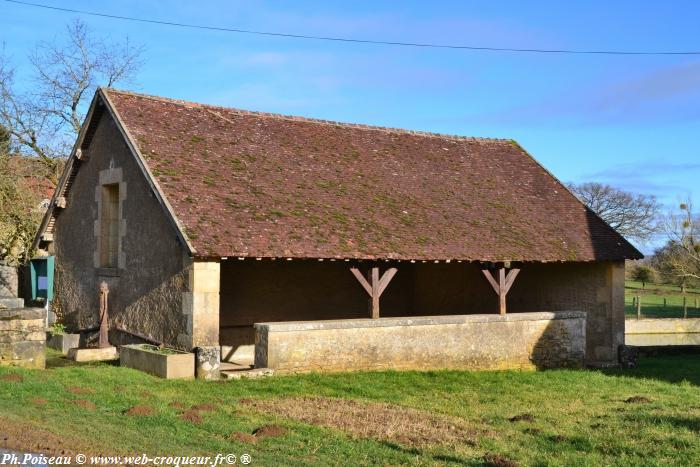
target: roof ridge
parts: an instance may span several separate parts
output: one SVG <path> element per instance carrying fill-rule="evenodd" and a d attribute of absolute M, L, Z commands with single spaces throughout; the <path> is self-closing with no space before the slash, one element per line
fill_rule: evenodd
<path fill-rule="evenodd" d="M 259 116 L 260 117 L 299 122 L 305 122 L 358 129 L 381 131 L 388 133 L 401 134 L 408 134 L 412 135 L 465 141 L 480 142 L 494 142 L 501 143 L 505 142 L 509 143 L 514 140 L 507 138 L 495 138 L 468 136 L 408 129 L 393 127 L 345 122 L 309 117 L 297 116 L 277 113 L 258 111 L 254 111 L 230 107 L 221 106 L 159 96 L 112 88 L 103 88 L 108 92 L 123 94 L 128 95 L 181 105 L 212 110 L 223 110 L 241 115 Z"/>

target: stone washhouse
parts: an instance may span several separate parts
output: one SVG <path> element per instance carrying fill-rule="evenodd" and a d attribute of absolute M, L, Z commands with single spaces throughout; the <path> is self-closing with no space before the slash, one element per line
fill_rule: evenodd
<path fill-rule="evenodd" d="M 55 308 L 70 329 L 84 332 L 98 327 L 98 290 L 103 281 L 109 285 L 109 340 L 116 345 L 149 342 L 195 352 L 198 377 L 217 377 L 220 362 L 270 368 L 280 372 L 325 371 L 390 368 L 534 368 L 615 364 L 624 338 L 624 259 L 639 259 L 642 254 L 577 199 L 513 140 L 462 137 L 238 110 L 101 88 L 95 97 L 35 242 L 40 255 L 56 256 Z"/>

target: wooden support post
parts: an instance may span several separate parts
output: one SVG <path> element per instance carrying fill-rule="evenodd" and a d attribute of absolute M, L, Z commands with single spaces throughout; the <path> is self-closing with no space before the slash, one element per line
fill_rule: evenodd
<path fill-rule="evenodd" d="M 487 269 L 483 269 L 482 272 L 491 285 L 494 290 L 499 296 L 499 313 L 503 315 L 506 314 L 506 297 L 508 292 L 512 286 L 516 277 L 520 270 L 514 268 L 509 270 L 507 274 L 504 267 L 498 269 L 498 282 L 493 276 L 491 272 Z"/>
<path fill-rule="evenodd" d="M 369 302 L 369 311 L 372 319 L 378 319 L 380 316 L 379 299 L 391 280 L 397 272 L 397 268 L 388 268 L 380 278 L 378 267 L 372 267 L 365 278 L 357 267 L 353 267 L 349 269 L 360 283 L 370 297 Z"/>
<path fill-rule="evenodd" d="M 663 308 L 666 308 L 667 306 L 667 299 L 665 296 L 663 299 Z"/>
<path fill-rule="evenodd" d="M 683 299 L 683 306 L 684 318 L 687 318 L 687 298 L 684 294 Z"/>
<path fill-rule="evenodd" d="M 641 319 L 641 296 L 638 295 L 636 301 L 636 309 L 637 319 Z"/>

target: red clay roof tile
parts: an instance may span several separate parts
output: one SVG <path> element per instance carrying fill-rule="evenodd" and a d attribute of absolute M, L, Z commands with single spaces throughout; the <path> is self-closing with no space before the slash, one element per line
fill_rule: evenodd
<path fill-rule="evenodd" d="M 578 201 L 569 191 L 513 141 L 460 137 L 339 123 L 209 106 L 113 90 L 104 90 L 162 189 L 199 257 L 268 257 L 510 261 L 576 261 L 612 260 L 641 257 L 637 250 Z"/>

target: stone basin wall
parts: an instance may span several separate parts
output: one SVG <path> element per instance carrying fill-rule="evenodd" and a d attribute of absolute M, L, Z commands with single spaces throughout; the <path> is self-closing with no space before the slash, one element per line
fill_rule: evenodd
<path fill-rule="evenodd" d="M 658 346 L 696 346 L 700 345 L 700 318 L 653 318 L 649 319 L 627 319 L 625 322 L 625 340 L 627 345 L 644 347 L 649 346 L 653 347 Z"/>
<path fill-rule="evenodd" d="M 292 322 L 256 323 L 255 367 L 273 369 L 278 373 L 297 373 L 315 371 L 341 371 L 394 369 L 411 370 L 455 369 L 527 369 L 583 366 L 586 346 L 586 314 L 582 312 L 553 312 L 517 313 L 502 315 L 466 315 Z"/>
<path fill-rule="evenodd" d="M 16 366 L 41 369 L 45 368 L 45 341 L 46 337 L 45 326 L 46 310 L 39 308 L 24 308 L 20 309 L 10 309 L 0 310 L 0 366 Z"/>

